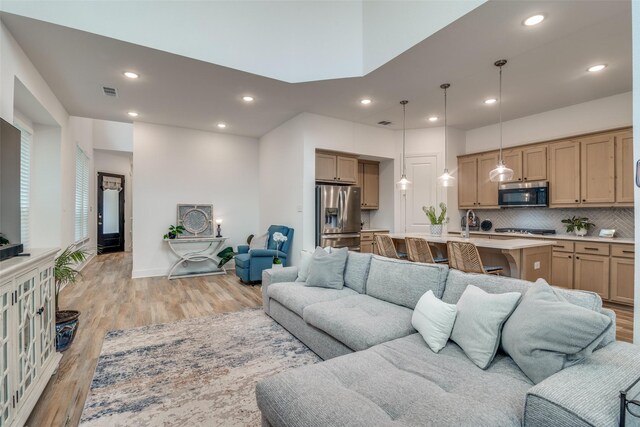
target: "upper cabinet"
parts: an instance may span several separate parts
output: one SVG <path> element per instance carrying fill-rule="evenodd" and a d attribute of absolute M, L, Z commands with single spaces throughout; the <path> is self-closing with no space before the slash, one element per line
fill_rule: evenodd
<path fill-rule="evenodd" d="M 633 147 L 633 133 L 631 129 L 627 131 L 619 132 L 615 134 L 616 155 L 616 204 L 622 206 L 632 206 L 634 201 L 634 183 L 635 179 Z"/>
<path fill-rule="evenodd" d="M 490 153 L 478 156 L 478 160 L 477 195 L 477 208 L 498 208 L 498 183 L 490 181 L 489 176 L 491 171 L 496 168 L 499 160 L 499 156 L 498 153 Z"/>
<path fill-rule="evenodd" d="M 503 160 L 506 166 L 510 168 L 515 172 L 512 181 L 513 182 L 523 181 L 523 150 L 519 149 L 509 149 L 503 151 Z"/>
<path fill-rule="evenodd" d="M 466 209 L 475 208 L 477 205 L 477 179 L 478 173 L 476 156 L 458 158 L 458 200 L 459 208 Z"/>
<path fill-rule="evenodd" d="M 547 145 L 539 145 L 532 147 L 526 148 L 522 150 L 522 173 L 524 181 L 542 181 L 547 180 Z"/>
<path fill-rule="evenodd" d="M 318 152 L 316 155 L 316 181 L 347 184 L 355 184 L 358 179 L 358 158 L 330 153 L 322 153 Z"/>
<path fill-rule="evenodd" d="M 366 162 L 359 162 L 358 166 L 359 170 L 359 178 L 358 183 L 362 190 L 361 209 L 379 209 L 379 162 Z"/>
<path fill-rule="evenodd" d="M 604 134 L 581 139 L 580 141 L 581 159 L 581 204 L 612 204 L 615 200 L 615 138 L 613 134 Z"/>
<path fill-rule="evenodd" d="M 571 141 L 561 141 L 549 145 L 549 157 L 550 207 L 573 206 L 580 205 L 580 146 L 579 142 Z"/>

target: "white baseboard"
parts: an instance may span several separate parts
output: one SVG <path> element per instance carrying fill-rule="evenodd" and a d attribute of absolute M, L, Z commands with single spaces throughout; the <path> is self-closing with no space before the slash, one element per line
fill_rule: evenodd
<path fill-rule="evenodd" d="M 166 276 L 168 273 L 168 269 L 164 268 L 162 269 L 149 269 L 133 270 L 132 273 L 132 279 L 150 277 L 155 277 Z"/>

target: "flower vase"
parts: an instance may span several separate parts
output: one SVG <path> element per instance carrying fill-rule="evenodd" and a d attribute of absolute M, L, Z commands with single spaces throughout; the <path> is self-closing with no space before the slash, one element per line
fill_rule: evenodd
<path fill-rule="evenodd" d="M 272 269 L 279 269 L 283 268 L 283 264 L 281 263 L 277 264 L 272 264 Z"/>
<path fill-rule="evenodd" d="M 587 230 L 586 228 L 578 229 L 576 228 L 574 231 L 576 236 L 581 237 L 582 237 L 586 236 L 587 232 Z"/>
<path fill-rule="evenodd" d="M 443 225 L 441 224 L 432 224 L 431 227 L 431 235 L 437 236 L 441 236 L 443 231 Z"/>

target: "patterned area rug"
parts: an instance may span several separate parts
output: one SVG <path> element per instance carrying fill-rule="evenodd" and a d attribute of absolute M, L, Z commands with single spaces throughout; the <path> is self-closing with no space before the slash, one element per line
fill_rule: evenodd
<path fill-rule="evenodd" d="M 258 381 L 284 370 L 319 362 L 320 358 L 259 309 L 255 309 L 133 329 L 109 332 L 106 336 L 80 423 L 82 427 L 108 426 L 260 426 L 260 416 L 255 397 L 255 386 Z"/>

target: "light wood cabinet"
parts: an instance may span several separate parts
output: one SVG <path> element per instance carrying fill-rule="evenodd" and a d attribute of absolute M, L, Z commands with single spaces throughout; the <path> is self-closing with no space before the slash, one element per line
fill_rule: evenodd
<path fill-rule="evenodd" d="M 623 258 L 611 257 L 611 273 L 610 300 L 616 302 L 626 304 L 634 304 L 634 260 L 629 258 Z"/>
<path fill-rule="evenodd" d="M 610 261 L 609 257 L 604 256 L 580 254 L 576 253 L 574 264 L 574 280 L 575 288 L 594 292 L 600 295 L 602 299 L 609 299 L 609 277 Z"/>
<path fill-rule="evenodd" d="M 458 162 L 458 202 L 459 208 L 464 209 L 475 208 L 477 204 L 477 178 L 478 174 L 477 157 L 472 157 L 460 158 Z"/>
<path fill-rule="evenodd" d="M 375 162 L 359 162 L 358 169 L 358 184 L 362 190 L 361 209 L 369 210 L 379 208 L 379 163 Z"/>
<path fill-rule="evenodd" d="M 490 153 L 478 156 L 477 163 L 477 208 L 498 208 L 498 183 L 490 181 L 489 176 L 491 170 L 495 169 L 497 165 L 499 157 L 498 153 Z"/>
<path fill-rule="evenodd" d="M 551 284 L 555 286 L 571 289 L 574 287 L 574 279 L 573 274 L 574 266 L 573 253 L 562 252 L 554 250 L 552 253 Z"/>
<path fill-rule="evenodd" d="M 580 204 L 580 143 L 573 141 L 564 141 L 555 143 L 549 145 L 550 192 L 550 206 L 574 206 Z"/>
<path fill-rule="evenodd" d="M 547 148 L 546 144 L 541 146 L 536 146 L 528 148 L 522 150 L 522 179 L 525 181 L 540 181 L 547 180 Z"/>
<path fill-rule="evenodd" d="M 581 204 L 601 204 L 605 203 L 609 204 L 615 202 L 615 137 L 611 134 L 604 134 L 587 138 L 581 139 L 581 169 L 580 173 L 581 179 Z"/>
<path fill-rule="evenodd" d="M 315 161 L 316 167 L 316 181 L 346 184 L 355 184 L 358 180 L 358 158 L 329 153 L 325 153 L 317 152 Z"/>
<path fill-rule="evenodd" d="M 369 231 L 364 231 L 360 233 L 360 253 L 371 253 L 378 254 L 378 253 L 374 237 L 377 234 L 387 234 L 390 232 L 387 230 L 380 230 L 375 232 Z"/>
<path fill-rule="evenodd" d="M 634 201 L 634 182 L 635 178 L 633 146 L 633 132 L 631 130 L 623 132 L 620 132 L 615 135 L 616 155 L 616 205 L 632 206 Z"/>
<path fill-rule="evenodd" d="M 503 151 L 503 160 L 506 166 L 510 168 L 514 171 L 514 175 L 511 182 L 517 182 L 523 180 L 523 151 L 520 149 L 511 149 Z"/>

